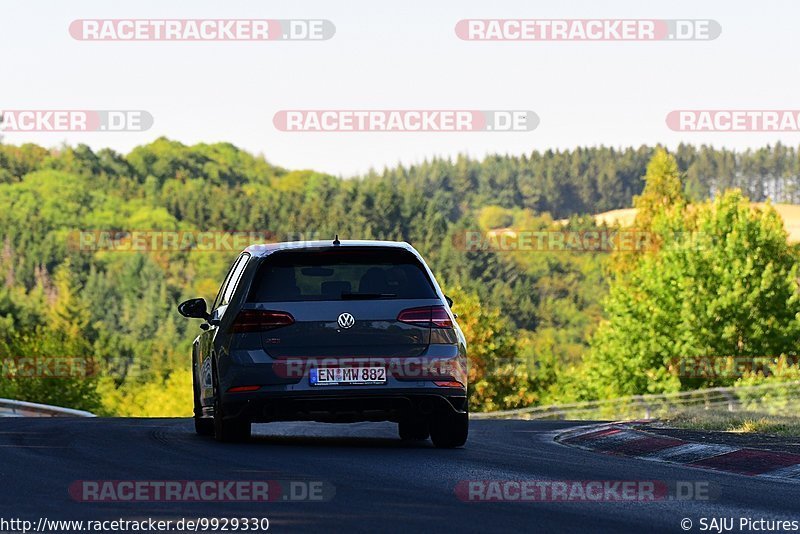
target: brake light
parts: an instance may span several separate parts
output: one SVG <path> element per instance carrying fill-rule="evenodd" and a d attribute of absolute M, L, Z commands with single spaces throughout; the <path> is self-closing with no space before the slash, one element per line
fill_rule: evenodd
<path fill-rule="evenodd" d="M 401 311 L 397 318 L 397 321 L 417 326 L 435 328 L 452 328 L 453 324 L 451 319 L 444 306 L 429 306 L 427 307 L 412 308 Z"/>
<path fill-rule="evenodd" d="M 235 319 L 231 327 L 231 332 L 238 333 L 257 332 L 269 330 L 293 324 L 295 321 L 291 314 L 282 311 L 262 310 L 254 310 L 241 310 Z"/>

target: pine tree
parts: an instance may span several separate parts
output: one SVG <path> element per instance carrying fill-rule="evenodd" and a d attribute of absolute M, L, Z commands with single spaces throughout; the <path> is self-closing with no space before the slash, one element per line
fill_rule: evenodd
<path fill-rule="evenodd" d="M 80 285 L 76 275 L 72 272 L 71 263 L 68 259 L 57 268 L 53 279 L 56 298 L 50 310 L 49 317 L 49 328 L 62 334 L 67 340 L 74 341 L 82 340 L 88 346 L 89 342 L 87 340 L 91 318 L 89 305 L 80 295 Z"/>
<path fill-rule="evenodd" d="M 635 224 L 638 229 L 651 229 L 658 218 L 676 210 L 682 210 L 686 204 L 680 172 L 676 159 L 663 149 L 658 149 L 649 163 L 644 177 L 645 185 L 642 194 L 634 197 L 633 202 L 634 207 L 638 210 Z"/>

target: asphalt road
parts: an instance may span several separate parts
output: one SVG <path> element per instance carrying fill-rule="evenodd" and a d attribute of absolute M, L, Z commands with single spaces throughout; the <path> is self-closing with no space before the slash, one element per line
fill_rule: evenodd
<path fill-rule="evenodd" d="M 256 437 L 247 444 L 222 444 L 194 435 L 190 419 L 88 419 L 12 418 L 0 420 L 0 519 L 98 520 L 126 518 L 267 517 L 271 532 L 319 531 L 381 532 L 684 532 L 679 523 L 685 517 L 695 522 L 690 532 L 700 532 L 700 517 L 735 518 L 737 532 L 739 518 L 800 520 L 800 484 L 690 469 L 674 465 L 613 457 L 560 445 L 552 440 L 557 432 L 584 422 L 474 421 L 466 449 L 437 450 L 428 442 L 409 444 L 396 439 L 394 424 L 329 425 L 305 423 L 278 423 L 254 426 Z M 76 480 L 270 480 L 323 481 L 336 488 L 332 498 L 323 502 L 78 502 L 67 491 Z M 708 482 L 716 496 L 710 500 L 668 500 L 657 502 L 462 502 L 453 490 L 460 481 L 471 480 L 643 480 Z"/>

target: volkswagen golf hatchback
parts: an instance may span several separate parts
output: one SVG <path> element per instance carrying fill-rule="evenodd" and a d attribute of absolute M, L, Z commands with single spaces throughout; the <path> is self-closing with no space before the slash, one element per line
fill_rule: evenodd
<path fill-rule="evenodd" d="M 401 439 L 424 440 L 430 437 L 436 447 L 456 447 L 464 444 L 468 434 L 466 342 L 446 297 L 418 252 L 407 243 L 382 241 L 329 241 L 297 242 L 250 246 L 234 261 L 209 311 L 204 299 L 191 299 L 178 305 L 181 315 L 205 320 L 192 348 L 195 428 L 198 434 L 213 435 L 220 441 L 239 441 L 250 437 L 251 423 L 302 420 L 327 422 L 396 421 Z"/>

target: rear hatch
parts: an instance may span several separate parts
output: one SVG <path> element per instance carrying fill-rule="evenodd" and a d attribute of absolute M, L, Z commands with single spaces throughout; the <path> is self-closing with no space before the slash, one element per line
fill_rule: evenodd
<path fill-rule="evenodd" d="M 256 275 L 243 311 L 248 310 L 256 319 L 272 313 L 274 328 L 261 332 L 262 348 L 273 358 L 300 357 L 412 357 L 421 355 L 430 344 L 433 309 L 441 319 L 442 304 L 426 271 L 415 255 L 404 249 L 396 247 L 339 247 L 279 251 L 265 258 Z"/>

